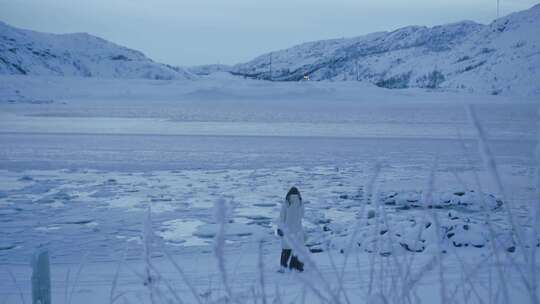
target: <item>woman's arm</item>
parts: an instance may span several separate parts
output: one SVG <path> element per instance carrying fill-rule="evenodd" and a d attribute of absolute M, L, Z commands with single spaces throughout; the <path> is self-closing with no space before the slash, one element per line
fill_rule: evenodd
<path fill-rule="evenodd" d="M 287 207 L 285 203 L 286 202 L 283 202 L 281 208 L 280 213 L 278 221 L 278 227 L 282 228 L 281 227 L 281 225 L 285 223 L 286 219 Z"/>
<path fill-rule="evenodd" d="M 286 219 L 286 206 L 283 202 L 282 204 L 279 216 L 276 221 L 277 228 L 276 232 L 281 238 L 283 235 L 283 231 L 282 229 Z"/>

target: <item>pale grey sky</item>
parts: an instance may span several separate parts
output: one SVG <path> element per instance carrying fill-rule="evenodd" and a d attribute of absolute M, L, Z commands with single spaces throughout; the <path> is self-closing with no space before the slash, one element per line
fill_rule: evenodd
<path fill-rule="evenodd" d="M 295 44 L 315 40 L 356 36 L 376 31 L 390 30 L 409 25 L 436 25 L 468 19 L 487 24 L 496 17 L 496 0 L 254 0 L 0 0 L 0 20 L 17 27 L 53 33 L 87 32 L 125 46 L 139 50 L 156 61 L 177 65 L 194 65 L 212 63 L 231 64 L 246 61 L 265 52 L 286 48 Z M 531 7 L 540 0 L 501 0 L 501 15 Z"/>

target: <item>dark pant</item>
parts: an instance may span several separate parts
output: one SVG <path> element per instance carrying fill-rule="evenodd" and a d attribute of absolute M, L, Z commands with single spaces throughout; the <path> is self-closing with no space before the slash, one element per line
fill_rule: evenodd
<path fill-rule="evenodd" d="M 289 267 L 290 269 L 294 269 L 299 271 L 303 271 L 304 269 L 304 265 L 303 263 L 299 261 L 298 257 L 296 255 L 292 255 L 292 259 L 291 256 L 292 250 L 290 249 L 282 249 L 281 256 L 281 266 L 286 268 Z M 290 259 L 290 264 L 289 261 L 289 257 Z"/>

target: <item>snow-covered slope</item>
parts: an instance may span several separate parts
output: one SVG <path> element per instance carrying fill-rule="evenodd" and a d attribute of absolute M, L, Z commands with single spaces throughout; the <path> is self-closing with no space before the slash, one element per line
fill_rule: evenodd
<path fill-rule="evenodd" d="M 0 21 L 0 74 L 13 74 L 59 76 L 70 76 L 120 78 L 176 79 L 192 78 L 193 75 L 180 68 L 170 66 L 154 62 L 140 52 L 120 46 L 97 37 L 85 33 L 65 34 L 51 34 L 19 29 L 10 26 Z"/>
<path fill-rule="evenodd" d="M 432 27 L 412 26 L 403 28 L 390 32 L 381 32 L 355 38 L 329 40 L 306 43 L 291 48 L 262 55 L 249 62 L 234 66 L 231 73 L 255 78 L 292 81 L 301 80 L 307 73 L 311 80 L 363 80 L 388 88 L 422 87 L 427 88 L 450 88 L 495 94 L 510 93 L 525 95 L 540 95 L 540 4 L 527 10 L 499 18 L 487 26 L 468 21 Z"/>

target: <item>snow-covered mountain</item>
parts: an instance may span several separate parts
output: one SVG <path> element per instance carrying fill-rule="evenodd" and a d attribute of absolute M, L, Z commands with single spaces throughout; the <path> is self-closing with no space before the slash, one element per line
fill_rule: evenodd
<path fill-rule="evenodd" d="M 188 79 L 194 77 L 191 73 L 187 72 L 183 69 L 154 62 L 139 51 L 120 46 L 100 38 L 85 33 L 65 34 L 55 34 L 43 33 L 15 28 L 0 21 L 0 74 L 16 74 L 50 76 L 71 76 L 117 78 L 179 79 Z"/>
<path fill-rule="evenodd" d="M 269 79 L 281 81 L 297 81 L 308 75 L 311 80 L 361 80 L 371 82 L 381 87 L 394 88 L 420 87 L 425 88 L 443 88 L 482 92 L 494 94 L 511 93 L 525 95 L 540 95 L 540 3 L 532 8 L 497 19 L 487 26 L 469 21 L 432 27 L 418 26 L 410 26 L 390 32 L 380 32 L 354 38 L 328 40 L 305 43 L 291 48 L 262 55 L 246 63 L 236 65 L 231 70 L 233 74 L 262 79 Z"/>

